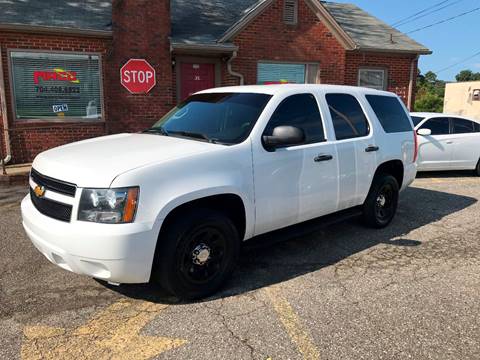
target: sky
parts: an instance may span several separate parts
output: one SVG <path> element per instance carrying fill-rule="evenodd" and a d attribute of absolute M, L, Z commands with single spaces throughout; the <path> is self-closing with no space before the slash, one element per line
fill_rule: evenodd
<path fill-rule="evenodd" d="M 430 70 L 436 72 L 480 52 L 480 10 L 434 27 L 416 32 L 408 35 L 434 52 L 432 55 L 421 56 L 419 66 L 422 74 Z M 439 4 L 441 0 L 358 0 L 331 0 L 335 2 L 352 3 L 387 23 L 392 24 L 434 5 Z M 401 32 L 408 32 L 480 7 L 480 0 L 450 0 L 429 11 L 448 5 L 445 9 L 435 12 L 413 22 L 397 27 Z M 480 54 L 474 58 L 445 71 L 438 73 L 439 79 L 450 81 L 455 80 L 455 75 L 463 69 L 470 69 L 476 72 L 480 72 Z"/>

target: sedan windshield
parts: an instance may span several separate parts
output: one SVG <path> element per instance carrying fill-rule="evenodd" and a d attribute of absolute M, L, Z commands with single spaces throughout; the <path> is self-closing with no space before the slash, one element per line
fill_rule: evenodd
<path fill-rule="evenodd" d="M 424 120 L 426 118 L 417 116 L 413 116 L 411 117 L 414 124 L 414 128 L 415 127 L 420 124 L 420 122 Z"/>
<path fill-rule="evenodd" d="M 145 132 L 150 133 L 156 133 L 167 136 L 174 136 L 190 138 L 195 140 L 226 144 L 238 144 L 247 138 L 261 113 L 272 96 L 266 94 L 244 93 L 206 93 L 191 96 L 168 113 L 150 129 Z"/>

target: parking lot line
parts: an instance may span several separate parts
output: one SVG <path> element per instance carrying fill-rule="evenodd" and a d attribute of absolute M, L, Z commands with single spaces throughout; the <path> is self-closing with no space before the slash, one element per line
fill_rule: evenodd
<path fill-rule="evenodd" d="M 137 300 L 122 300 L 109 306 L 100 312 L 84 325 L 74 329 L 66 329 L 43 326 L 29 326 L 24 329 L 24 339 L 21 351 L 22 359 L 113 359 L 148 359 L 159 355 L 164 352 L 186 344 L 186 340 L 142 335 L 138 334 L 143 327 L 157 316 L 168 305 L 155 304 Z"/>
<path fill-rule="evenodd" d="M 266 288 L 266 292 L 275 310 L 287 333 L 295 344 L 305 360 L 316 360 L 320 359 L 320 354 L 309 333 L 304 328 L 301 321 L 288 301 L 283 297 L 279 288 L 275 286 Z"/>

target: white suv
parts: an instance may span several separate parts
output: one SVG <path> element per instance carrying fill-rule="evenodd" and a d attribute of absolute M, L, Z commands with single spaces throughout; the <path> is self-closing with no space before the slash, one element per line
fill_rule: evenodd
<path fill-rule="evenodd" d="M 23 227 L 34 244 L 50 261 L 67 270 L 116 283 L 141 283 L 155 280 L 177 297 L 190 299 L 204 296 L 216 290 L 233 270 L 242 241 L 282 228 L 350 208 L 360 209 L 367 224 L 379 228 L 388 225 L 396 212 L 399 191 L 407 187 L 416 177 L 416 138 L 408 112 L 397 96 L 391 93 L 354 87 L 318 85 L 281 85 L 219 88 L 195 94 L 166 115 L 150 129 L 142 133 L 115 135 L 78 142 L 44 152 L 34 160 L 30 181 L 30 194 L 22 202 Z"/>

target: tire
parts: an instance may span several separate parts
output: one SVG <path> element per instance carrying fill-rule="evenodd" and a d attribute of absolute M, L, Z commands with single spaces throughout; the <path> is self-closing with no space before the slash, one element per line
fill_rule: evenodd
<path fill-rule="evenodd" d="M 397 180 L 393 176 L 386 174 L 380 174 L 374 178 L 372 186 L 362 209 L 364 222 L 367 226 L 380 229 L 389 225 L 394 217 L 397 209 L 399 193 L 399 186 Z"/>
<path fill-rule="evenodd" d="M 479 160 L 476 167 L 475 172 L 476 176 L 480 176 L 480 158 Z"/>
<path fill-rule="evenodd" d="M 240 248 L 240 242 L 238 232 L 232 221 L 222 213 L 211 209 L 197 209 L 183 212 L 169 223 L 159 238 L 154 263 L 153 280 L 158 282 L 165 290 L 181 300 L 192 300 L 205 297 L 217 291 L 229 277 L 235 268 Z"/>

